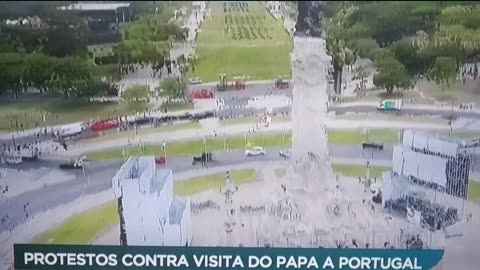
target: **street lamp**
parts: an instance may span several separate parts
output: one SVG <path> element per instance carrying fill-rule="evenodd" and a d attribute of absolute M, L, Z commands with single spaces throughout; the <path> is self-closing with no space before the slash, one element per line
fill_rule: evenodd
<path fill-rule="evenodd" d="M 162 147 L 164 155 L 165 163 L 165 167 L 167 167 L 167 161 L 166 148 L 166 144 L 164 141 L 162 144 Z"/>
<path fill-rule="evenodd" d="M 244 133 L 244 150 L 245 154 L 247 150 L 247 135 L 248 134 Z M 245 160 L 247 158 L 246 154 L 245 156 Z"/>
<path fill-rule="evenodd" d="M 224 150 L 227 150 L 227 139 L 225 131 L 224 134 Z"/>
<path fill-rule="evenodd" d="M 202 166 L 206 167 L 208 158 L 207 145 L 207 138 L 206 136 L 203 140 L 204 150 L 202 156 L 203 157 L 204 155 L 205 159 L 206 160 L 202 160 Z"/>

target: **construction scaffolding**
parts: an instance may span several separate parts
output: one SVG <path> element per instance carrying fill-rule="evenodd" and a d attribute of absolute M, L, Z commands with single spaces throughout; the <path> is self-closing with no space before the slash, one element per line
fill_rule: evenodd
<path fill-rule="evenodd" d="M 467 199 L 470 161 L 470 156 L 462 151 L 459 143 L 410 131 L 404 131 L 402 144 L 394 147 L 392 172 L 383 174 L 383 204 L 386 209 L 393 214 L 406 217 L 412 223 L 416 223 L 433 231 L 439 230 L 452 225 L 461 220 L 464 213 L 465 200 Z"/>

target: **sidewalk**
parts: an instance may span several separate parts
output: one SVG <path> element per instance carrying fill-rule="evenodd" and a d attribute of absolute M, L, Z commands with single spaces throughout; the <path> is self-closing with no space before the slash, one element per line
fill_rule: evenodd
<path fill-rule="evenodd" d="M 390 128 L 397 129 L 406 129 L 410 128 L 417 129 L 433 129 L 437 130 L 442 129 L 448 130 L 449 126 L 442 124 L 435 124 L 408 122 L 392 121 L 350 120 L 339 120 L 331 119 L 327 121 L 327 127 L 331 129 L 342 129 L 346 130 L 362 128 L 381 129 L 386 129 Z M 161 144 L 165 141 L 168 142 L 186 140 L 192 140 L 199 139 L 213 135 L 213 130 L 212 126 L 208 125 L 199 129 L 177 130 L 179 131 L 153 133 L 137 136 L 132 143 L 134 144 L 140 142 L 147 144 Z M 129 139 L 126 135 L 125 137 L 91 143 L 80 143 L 70 145 L 68 151 L 59 154 L 65 156 L 73 156 L 85 153 L 118 148 L 128 144 Z M 240 136 L 247 132 L 252 123 L 238 125 L 228 125 L 222 126 L 218 125 L 215 129 L 219 137 L 226 135 L 230 136 L 235 135 Z M 262 128 L 260 132 L 251 135 L 258 135 L 273 132 L 291 131 L 291 122 L 274 122 L 267 128 Z"/>
<path fill-rule="evenodd" d="M 274 79 L 270 79 L 272 80 L 250 80 L 246 81 L 246 85 L 249 86 L 249 85 L 266 84 L 274 84 Z M 216 86 L 218 83 L 218 81 L 215 81 L 211 82 L 205 82 L 200 84 L 194 85 L 197 86 Z"/>

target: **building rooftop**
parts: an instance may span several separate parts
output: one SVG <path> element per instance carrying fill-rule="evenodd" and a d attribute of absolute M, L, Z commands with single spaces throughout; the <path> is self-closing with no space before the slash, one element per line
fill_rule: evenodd
<path fill-rule="evenodd" d="M 175 198 L 172 203 L 169 212 L 170 225 L 176 224 L 180 224 L 182 220 L 183 214 L 186 208 L 186 202 L 183 201 L 177 198 Z"/>
<path fill-rule="evenodd" d="M 163 188 L 171 172 L 171 169 L 159 169 L 157 168 L 155 172 L 155 177 L 151 178 L 150 181 L 150 193 L 160 193 L 160 192 Z"/>
<path fill-rule="evenodd" d="M 77 3 L 66 6 L 59 7 L 59 9 L 63 10 L 67 10 L 88 11 L 106 11 L 110 10 L 113 11 L 117 9 L 118 8 L 125 7 L 129 7 L 131 3 Z"/>
<path fill-rule="evenodd" d="M 123 183 L 126 183 L 133 180 L 140 189 L 151 194 L 156 193 L 160 193 L 162 189 L 163 189 L 168 178 L 171 173 L 171 169 L 164 169 L 156 168 L 154 156 L 143 156 L 139 157 L 130 157 L 122 166 L 112 180 L 112 184 L 117 198 L 122 197 L 122 189 Z"/>

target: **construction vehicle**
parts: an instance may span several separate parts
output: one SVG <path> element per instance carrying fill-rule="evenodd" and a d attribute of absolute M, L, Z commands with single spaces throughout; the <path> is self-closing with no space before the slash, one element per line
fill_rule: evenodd
<path fill-rule="evenodd" d="M 234 83 L 230 84 L 229 85 L 228 80 L 226 74 L 221 74 L 219 77 L 220 80 L 218 85 L 217 86 L 216 90 L 218 91 L 233 90 L 233 89 L 240 90 L 244 90 L 246 86 L 245 82 L 245 78 L 242 76 L 235 76 L 233 77 Z"/>
<path fill-rule="evenodd" d="M 279 76 L 275 81 L 275 88 L 280 89 L 287 89 L 289 86 L 289 81 L 284 79 L 282 76 Z"/>
<path fill-rule="evenodd" d="M 219 77 L 219 84 L 217 84 L 217 86 L 216 90 L 219 91 L 223 91 L 227 89 L 228 83 L 226 74 L 220 74 Z"/>
<path fill-rule="evenodd" d="M 194 156 L 192 159 L 192 165 L 194 165 L 194 166 L 199 163 L 201 163 L 205 164 L 214 160 L 213 155 L 214 154 L 210 152 L 206 153 L 204 152 L 199 156 Z"/>
<path fill-rule="evenodd" d="M 236 76 L 232 78 L 235 80 L 235 89 L 238 90 L 244 90 L 246 87 L 245 78 L 242 76 Z"/>
<path fill-rule="evenodd" d="M 384 100 L 377 106 L 377 110 L 390 111 L 400 111 L 403 105 L 403 100 L 401 99 L 397 99 L 399 100 Z"/>

